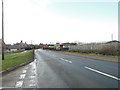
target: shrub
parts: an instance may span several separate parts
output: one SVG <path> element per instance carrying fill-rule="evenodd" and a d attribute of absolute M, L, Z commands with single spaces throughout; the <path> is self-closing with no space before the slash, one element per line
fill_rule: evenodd
<path fill-rule="evenodd" d="M 26 47 L 25 50 L 31 50 L 33 48 L 29 47 Z"/>
<path fill-rule="evenodd" d="M 107 55 L 113 55 L 114 56 L 118 54 L 118 52 L 116 48 L 112 45 L 107 46 L 109 45 L 104 46 L 101 50 L 100 53 L 100 54 Z"/>

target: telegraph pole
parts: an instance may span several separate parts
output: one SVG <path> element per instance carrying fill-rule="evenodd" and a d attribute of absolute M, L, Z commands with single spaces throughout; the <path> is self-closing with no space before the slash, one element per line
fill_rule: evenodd
<path fill-rule="evenodd" d="M 2 60 L 4 60 L 4 7 L 3 0 L 2 1 Z"/>

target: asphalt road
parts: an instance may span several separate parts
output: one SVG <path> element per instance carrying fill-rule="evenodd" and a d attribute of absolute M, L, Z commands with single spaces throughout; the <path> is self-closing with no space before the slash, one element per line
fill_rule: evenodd
<path fill-rule="evenodd" d="M 102 61 L 85 58 L 76 56 L 62 54 L 60 53 L 49 51 L 38 49 L 39 50 L 35 50 L 35 58 L 34 62 L 19 68 L 3 76 L 2 77 L 2 87 L 5 88 L 118 88 L 118 81 L 120 80 L 118 77 L 118 64 L 116 63 Z"/>
<path fill-rule="evenodd" d="M 85 58 L 76 56 L 66 55 L 55 52 L 38 49 L 38 50 L 35 51 L 36 65 L 36 72 L 37 84 L 39 88 L 118 88 L 118 81 L 120 80 L 118 77 L 118 64 L 116 63 L 102 61 Z"/>

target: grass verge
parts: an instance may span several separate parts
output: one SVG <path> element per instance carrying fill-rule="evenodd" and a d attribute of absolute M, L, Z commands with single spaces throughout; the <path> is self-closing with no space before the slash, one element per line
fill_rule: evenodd
<path fill-rule="evenodd" d="M 2 71 L 15 66 L 20 64 L 24 63 L 33 59 L 33 50 L 29 50 L 29 51 L 23 53 L 17 52 L 16 53 L 17 53 L 20 53 L 15 55 L 11 55 L 13 54 L 13 52 L 9 53 L 11 52 L 8 53 L 5 53 L 5 60 L 0 61 L 2 62 Z M 15 54 L 15 53 L 14 51 L 14 53 Z"/>
<path fill-rule="evenodd" d="M 109 55 L 105 55 L 93 53 L 83 53 L 79 52 L 67 51 L 60 51 L 58 52 L 70 53 L 74 53 L 86 55 L 97 56 L 103 56 L 107 57 L 118 58 L 119 57 L 120 59 L 120 56 L 115 56 Z"/>
<path fill-rule="evenodd" d="M 108 57 L 115 58 L 117 58 L 115 59 L 120 58 L 120 55 L 116 56 L 108 55 L 99 54 L 93 53 L 85 53 L 79 52 L 75 51 L 77 52 L 71 51 L 61 51 L 51 50 L 57 52 L 70 53 L 74 53 L 84 55 L 97 56 Z"/>

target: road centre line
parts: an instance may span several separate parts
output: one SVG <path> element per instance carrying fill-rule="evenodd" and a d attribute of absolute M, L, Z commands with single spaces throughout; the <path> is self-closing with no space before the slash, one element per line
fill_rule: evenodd
<path fill-rule="evenodd" d="M 71 63 L 73 62 L 68 60 L 61 58 L 60 59 L 69 63 Z"/>
<path fill-rule="evenodd" d="M 85 68 L 98 73 L 112 78 L 118 80 L 120 80 L 120 79 L 116 77 L 105 73 L 91 68 L 85 66 Z"/>

